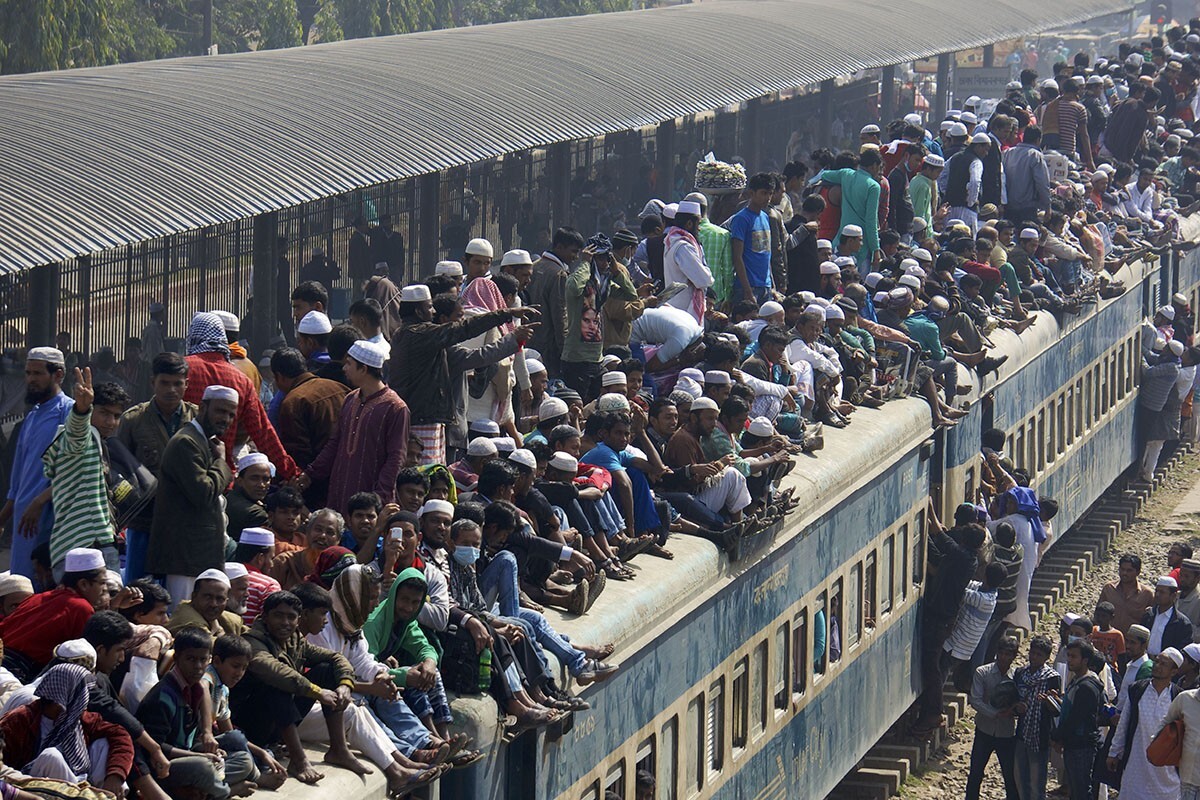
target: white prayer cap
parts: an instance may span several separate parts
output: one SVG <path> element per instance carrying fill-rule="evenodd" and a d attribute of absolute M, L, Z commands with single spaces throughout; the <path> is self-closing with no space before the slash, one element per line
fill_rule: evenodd
<path fill-rule="evenodd" d="M 758 311 L 758 318 L 766 318 L 783 312 L 784 310 L 783 306 L 779 303 L 775 301 L 768 301 L 761 305 Z"/>
<path fill-rule="evenodd" d="M 245 528 L 239 533 L 238 543 L 257 547 L 273 547 L 276 542 L 274 533 L 270 530 L 260 527 Z"/>
<path fill-rule="evenodd" d="M 1019 238 L 1022 239 L 1040 239 L 1040 233 L 1038 229 L 1034 228 L 1025 228 L 1020 231 Z"/>
<path fill-rule="evenodd" d="M 732 381 L 729 373 L 721 370 L 709 370 L 704 373 L 704 383 L 718 385 L 731 385 Z"/>
<path fill-rule="evenodd" d="M 919 268 L 919 264 L 916 259 L 911 257 L 902 259 L 899 265 L 902 271 L 911 268 Z"/>
<path fill-rule="evenodd" d="M 808 305 L 804 310 L 805 313 L 814 312 L 819 314 L 824 315 L 825 306 L 813 302 Z"/>
<path fill-rule="evenodd" d="M 494 257 L 494 250 L 492 244 L 487 239 L 477 238 L 469 241 L 465 249 L 466 254 L 471 255 L 484 256 L 490 259 Z"/>
<path fill-rule="evenodd" d="M 834 304 L 825 309 L 825 316 L 826 320 L 845 320 L 845 315 L 843 310 L 835 304 Z"/>
<path fill-rule="evenodd" d="M 1157 313 L 1158 314 L 1165 317 L 1169 320 L 1173 320 L 1176 313 L 1174 307 L 1171 305 L 1165 305 L 1158 308 Z"/>
<path fill-rule="evenodd" d="M 849 256 L 839 256 L 834 259 L 832 263 L 839 268 L 847 267 L 851 267 L 856 265 L 854 258 Z"/>
<path fill-rule="evenodd" d="M 904 274 L 914 276 L 920 279 L 924 279 L 928 274 L 919 266 L 915 266 L 908 267 L 904 270 Z"/>
<path fill-rule="evenodd" d="M 823 309 L 827 308 L 831 303 L 831 301 L 825 298 L 821 297 L 815 297 L 812 302 L 816 305 L 819 306 L 823 314 Z"/>
<path fill-rule="evenodd" d="M 1174 589 L 1178 589 L 1178 584 L 1175 578 L 1168 575 L 1164 575 L 1159 577 L 1156 584 L 1156 587 L 1165 587 Z"/>
<path fill-rule="evenodd" d="M 833 248 L 831 240 L 825 239 L 818 239 L 816 245 L 818 250 L 826 249 L 831 250 Z"/>
<path fill-rule="evenodd" d="M 612 354 L 602 356 L 601 365 L 607 368 L 611 366 L 620 364 L 622 360 L 620 357 Z"/>
<path fill-rule="evenodd" d="M 1200 643 L 1190 643 L 1183 648 L 1183 653 L 1197 663 L 1200 663 Z"/>
<path fill-rule="evenodd" d="M 9 571 L 0 572 L 0 597 L 2 597 L 19 592 L 33 594 L 33 587 L 29 578 L 19 574 L 14 574 Z"/>
<path fill-rule="evenodd" d="M 933 297 L 930 302 L 930 308 L 936 311 L 940 311 L 944 312 L 949 310 L 949 300 L 943 296 L 939 295 Z"/>
<path fill-rule="evenodd" d="M 971 145 L 985 144 L 990 145 L 991 143 L 991 138 L 985 133 L 981 132 L 973 135 L 970 140 Z"/>
<path fill-rule="evenodd" d="M 1188 43 L 1196 44 L 1200 43 L 1200 35 L 1194 34 L 1190 34 L 1184 39 Z"/>
<path fill-rule="evenodd" d="M 498 453 L 512 453 L 516 448 L 516 443 L 512 437 L 506 436 L 493 438 L 492 441 L 494 445 L 495 445 Z"/>
<path fill-rule="evenodd" d="M 93 645 L 85 639 L 81 638 L 65 641 L 57 645 L 52 652 L 54 657 L 61 660 L 85 665 L 90 669 L 94 669 L 97 658 L 97 654 Z"/>
<path fill-rule="evenodd" d="M 869 288 L 874 289 L 876 286 L 884 277 L 881 273 L 873 271 L 867 274 L 867 275 L 864 279 L 864 284 Z"/>
<path fill-rule="evenodd" d="M 541 402 L 538 415 L 540 420 L 545 420 L 560 416 L 568 413 L 568 407 L 567 403 L 558 397 L 550 396 L 546 396 Z"/>
<path fill-rule="evenodd" d="M 873 302 L 877 305 L 883 305 L 888 301 L 889 297 L 889 293 L 881 291 L 874 294 L 873 298 Z"/>
<path fill-rule="evenodd" d="M 521 465 L 531 470 L 536 470 L 537 466 L 536 458 L 530 450 L 522 448 L 516 448 L 508 455 L 508 460 Z"/>
<path fill-rule="evenodd" d="M 904 121 L 909 124 L 916 126 L 922 125 L 922 117 L 917 113 L 913 112 L 908 114 L 904 117 Z"/>
<path fill-rule="evenodd" d="M 1183 655 L 1177 648 L 1169 647 L 1162 650 L 1159 655 L 1167 657 L 1173 662 L 1176 667 L 1180 667 L 1183 662 Z"/>
<path fill-rule="evenodd" d="M 661 213 L 664 218 L 669 219 L 674 219 L 678 209 L 678 203 L 670 203 L 665 205 Z"/>
<path fill-rule="evenodd" d="M 1183 354 L 1185 347 L 1183 342 L 1177 339 L 1173 339 L 1168 343 L 1168 348 L 1173 355 L 1177 357 L 1181 356 Z"/>
<path fill-rule="evenodd" d="M 1152 351 L 1157 352 L 1163 351 L 1166 347 L 1167 342 L 1165 338 L 1161 337 L 1157 337 L 1152 345 Z"/>
<path fill-rule="evenodd" d="M 1043 89 L 1057 89 L 1058 85 L 1056 81 L 1052 78 L 1048 78 L 1040 81 L 1039 87 Z"/>
<path fill-rule="evenodd" d="M 912 233 L 922 233 L 928 226 L 928 224 L 924 218 L 915 216 L 911 224 Z"/>
<path fill-rule="evenodd" d="M 910 254 L 913 258 L 919 261 L 923 261 L 932 263 L 933 260 L 932 255 L 926 248 L 917 248 L 912 250 Z"/>
<path fill-rule="evenodd" d="M 109 569 L 106 572 L 106 582 L 108 583 L 110 591 L 119 592 L 124 588 L 124 586 L 121 574 L 113 570 Z"/>
<path fill-rule="evenodd" d="M 630 410 L 630 405 L 628 400 L 624 395 L 610 392 L 601 395 L 596 402 L 596 410 L 601 412 L 606 411 L 626 411 Z"/>
<path fill-rule="evenodd" d="M 198 575 L 195 580 L 197 582 L 207 580 L 218 582 L 227 588 L 230 588 L 230 579 L 222 569 L 209 568 L 205 570 Z"/>
<path fill-rule="evenodd" d="M 527 356 L 526 359 L 526 364 L 527 370 L 530 375 L 536 374 L 540 372 L 547 372 L 547 369 L 541 361 Z"/>
<path fill-rule="evenodd" d="M 1143 642 L 1148 642 L 1152 632 L 1147 628 L 1139 624 L 1135 624 L 1130 626 L 1125 634 L 1127 639 L 1131 638 Z M 1189 652 L 1186 647 L 1184 652 Z M 1193 645 L 1196 647 L 1200 647 L 1200 645 Z"/>
<path fill-rule="evenodd" d="M 665 203 L 659 199 L 655 198 L 648 201 L 638 216 L 643 219 L 651 215 L 661 215 L 665 207 Z"/>
<path fill-rule="evenodd" d="M 418 516 L 423 516 L 428 513 L 443 513 L 451 517 L 454 515 L 454 506 L 447 501 L 439 499 L 431 499 L 426 501 L 420 508 Z"/>
<path fill-rule="evenodd" d="M 971 95 L 963 103 L 964 107 L 970 107 L 974 108 L 981 102 L 981 98 L 976 95 Z"/>
<path fill-rule="evenodd" d="M 954 122 L 948 130 L 948 135 L 952 137 L 965 137 L 969 133 L 967 128 L 962 122 Z"/>
<path fill-rule="evenodd" d="M 860 238 L 863 236 L 863 230 L 859 225 L 849 224 L 843 227 L 841 231 L 841 237 Z"/>
<path fill-rule="evenodd" d="M 690 367 L 680 370 L 679 377 L 684 378 L 689 378 L 698 382 L 703 382 L 704 378 L 704 373 L 696 367 Z"/>
<path fill-rule="evenodd" d="M 421 284 L 416 284 L 403 287 L 401 291 L 401 302 L 419 302 L 431 300 L 431 294 L 428 286 Z"/>
<path fill-rule="evenodd" d="M 811 304 L 816 298 L 815 293 L 806 290 L 799 292 L 799 298 L 807 304 Z"/>
<path fill-rule="evenodd" d="M 950 119 L 946 119 L 939 124 L 939 132 L 945 132 L 951 129 L 955 124 L 954 120 Z"/>
<path fill-rule="evenodd" d="M 227 577 L 231 582 L 248 575 L 248 570 L 243 564 L 236 562 L 225 562 L 224 567 L 224 571 Z"/>
<path fill-rule="evenodd" d="M 268 467 L 271 477 L 275 477 L 276 469 L 265 454 L 260 452 L 251 452 L 243 456 L 237 460 L 236 465 L 239 473 L 251 467 L 261 465 Z"/>
<path fill-rule="evenodd" d="M 1061 622 L 1063 625 L 1070 626 L 1074 624 L 1077 620 L 1081 618 L 1081 615 L 1072 612 L 1068 612 L 1063 615 Z"/>
<path fill-rule="evenodd" d="M 469 422 L 469 430 L 486 436 L 489 438 L 499 436 L 500 432 L 499 424 L 494 420 L 490 419 L 478 419 Z"/>
<path fill-rule="evenodd" d="M 697 203 L 702 207 L 706 207 L 708 204 L 708 198 L 703 192 L 695 191 L 686 195 L 683 199 L 685 201 L 692 201 Z"/>
<path fill-rule="evenodd" d="M 687 214 L 695 216 L 700 216 L 702 212 L 700 204 L 694 201 L 683 200 L 677 204 L 677 214 Z"/>
<path fill-rule="evenodd" d="M 297 332 L 308 335 L 318 335 L 327 334 L 332 331 L 332 325 L 327 315 L 319 311 L 309 311 L 301 320 L 297 327 Z"/>
<path fill-rule="evenodd" d="M 694 399 L 690 407 L 690 412 L 695 412 L 703 410 L 711 410 L 715 411 L 719 410 L 717 404 L 712 398 L 706 397 L 701 397 Z"/>
<path fill-rule="evenodd" d="M 978 124 L 978 117 L 973 112 L 965 111 L 960 116 L 960 121 L 966 125 L 973 125 Z"/>
<path fill-rule="evenodd" d="M 235 389 L 214 384 L 206 387 L 202 395 L 202 400 L 221 400 L 237 403 L 241 400 L 238 393 Z"/>
<path fill-rule="evenodd" d="M 1104 85 L 1104 77 L 1099 75 L 1093 75 L 1088 77 L 1085 84 L 1089 86 L 1094 85 Z"/>
<path fill-rule="evenodd" d="M 1020 81 L 1011 81 L 1006 84 L 1006 91 L 1016 90 L 1020 90 L 1022 87 Z"/>
<path fill-rule="evenodd" d="M 1185 128 L 1181 128 L 1176 131 L 1176 133 L 1179 137 L 1184 140 L 1189 140 L 1193 139 L 1195 135 L 1190 129 Z"/>
<path fill-rule="evenodd" d="M 386 345 L 365 340 L 358 340 L 353 343 L 346 354 L 365 366 L 381 369 L 386 361 L 389 354 L 385 349 Z"/>
<path fill-rule="evenodd" d="M 506 252 L 501 259 L 501 266 L 526 265 L 532 265 L 533 261 L 529 251 L 522 249 L 514 249 Z"/>
<path fill-rule="evenodd" d="M 215 310 L 208 312 L 213 314 L 219 318 L 224 328 L 227 333 L 240 331 L 240 321 L 236 315 L 230 312 L 219 310 Z"/>
<path fill-rule="evenodd" d="M 903 286 L 892 289 L 889 293 L 889 299 L 890 301 L 899 303 L 908 301 L 911 296 L 909 289 Z"/>
<path fill-rule="evenodd" d="M 570 473 L 575 473 L 578 469 L 578 460 L 567 452 L 559 451 L 553 454 L 548 461 L 548 466 L 557 470 Z"/>
<path fill-rule="evenodd" d="M 947 112 L 947 118 L 953 121 L 956 121 L 960 118 L 962 111 L 957 109 L 952 109 Z"/>
<path fill-rule="evenodd" d="M 63 353 L 56 347 L 32 347 L 27 354 L 26 361 L 43 361 L 49 364 L 65 367 L 65 359 Z"/>
<path fill-rule="evenodd" d="M 624 372 L 612 371 L 604 372 L 601 379 L 601 386 L 604 387 L 627 384 L 627 377 Z"/>
<path fill-rule="evenodd" d="M 1186 296 L 1181 293 L 1174 293 L 1172 296 L 1172 304 L 1186 307 L 1188 304 L 1188 300 Z"/>
<path fill-rule="evenodd" d="M 905 274 L 898 280 L 898 285 L 908 287 L 918 291 L 921 287 L 921 280 L 913 275 Z"/>
<path fill-rule="evenodd" d="M 530 347 L 526 347 L 524 350 L 527 364 L 530 359 L 539 360 L 543 360 L 540 351 Z"/>
<path fill-rule="evenodd" d="M 836 275 L 840 274 L 840 269 L 836 263 L 829 261 L 825 261 L 820 264 L 819 271 L 821 275 Z"/>
<path fill-rule="evenodd" d="M 860 135 L 878 134 L 882 131 L 879 126 L 875 124 L 869 124 L 862 127 L 860 131 Z"/>
<path fill-rule="evenodd" d="M 457 261 L 439 261 L 435 267 L 435 274 L 440 275 L 447 275 L 453 277 L 460 277 L 464 275 L 464 271 L 461 263 Z"/>
<path fill-rule="evenodd" d="M 495 456 L 499 452 L 493 439 L 485 437 L 477 437 L 469 442 L 467 450 L 467 456 L 474 457 Z"/>
<path fill-rule="evenodd" d="M 752 420 L 748 427 L 748 431 L 751 435 L 759 437 L 770 437 L 775 435 L 775 429 L 771 420 L 763 415 Z"/>

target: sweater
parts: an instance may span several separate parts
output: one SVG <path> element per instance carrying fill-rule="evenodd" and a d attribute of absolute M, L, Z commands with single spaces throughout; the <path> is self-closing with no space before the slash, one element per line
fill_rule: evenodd
<path fill-rule="evenodd" d="M 54 441 L 42 457 L 44 473 L 51 482 L 52 500 L 55 513 L 50 540 L 51 563 L 56 564 L 63 560 L 70 549 L 113 543 L 114 531 L 105 476 L 104 450 L 99 433 L 91 424 L 91 409 L 81 414 L 74 405 Z"/>

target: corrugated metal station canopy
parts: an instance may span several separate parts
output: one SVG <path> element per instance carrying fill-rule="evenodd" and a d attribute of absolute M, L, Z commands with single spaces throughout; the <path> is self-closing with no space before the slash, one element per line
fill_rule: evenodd
<path fill-rule="evenodd" d="M 472 27 L 263 52 L 168 60 L 0 78 L 0 272 L 9 272 L 287 207 L 365 186 L 410 177 L 538 146 L 654 124 L 849 73 L 1000 41 L 1130 8 L 1129 0 L 720 0 L 672 8 Z"/>

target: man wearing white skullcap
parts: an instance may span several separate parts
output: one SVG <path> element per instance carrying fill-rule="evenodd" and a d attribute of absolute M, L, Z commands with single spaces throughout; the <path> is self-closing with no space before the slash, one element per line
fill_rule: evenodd
<path fill-rule="evenodd" d="M 883 158 L 878 148 L 871 148 L 861 152 L 858 169 L 825 170 L 820 175 L 822 181 L 841 186 L 842 195 L 841 212 L 842 229 L 834 243 L 838 248 L 838 254 L 855 256 L 860 275 L 865 275 L 881 257 L 879 234 L 879 206 L 881 189 L 880 181 L 883 177 Z"/>
<path fill-rule="evenodd" d="M 223 495 L 232 478 L 223 437 L 236 419 L 240 398 L 238 392 L 228 386 L 210 385 L 204 389 L 198 415 L 190 424 L 182 426 L 170 440 L 163 452 L 146 565 L 148 572 L 167 575 L 166 586 L 175 604 L 190 597 L 194 577 L 209 568 L 221 568 L 224 564 L 226 525 L 223 510 Z"/>
<path fill-rule="evenodd" d="M 1129 790 L 1136 786 L 1139 800 L 1174 800 L 1181 796 L 1181 770 L 1174 767 L 1152 765 L 1147 758 L 1147 749 L 1167 720 L 1172 718 L 1170 713 L 1181 688 L 1172 681 L 1184 661 L 1184 655 L 1176 648 L 1170 647 L 1163 650 L 1154 660 L 1150 680 L 1139 681 L 1129 687 L 1123 713 L 1113 734 L 1107 760 L 1110 771 L 1120 771 L 1122 786 Z"/>
<path fill-rule="evenodd" d="M 6 571 L 0 573 L 0 619 L 6 617 L 14 611 L 20 604 L 33 595 L 33 585 L 29 578 Z"/>
<path fill-rule="evenodd" d="M 68 419 L 74 401 L 61 391 L 66 372 L 63 352 L 54 347 L 36 347 L 29 350 L 25 364 L 25 401 L 33 407 L 26 413 L 17 438 L 14 461 L 11 468 L 8 499 L 0 513 L 0 526 L 12 521 L 14 533 L 20 534 L 12 537 L 11 568 L 13 572 L 30 578 L 34 577 L 31 553 L 38 544 L 48 541 L 51 533 L 53 503 L 43 496 L 52 484 L 45 474 L 42 457 Z"/>
<path fill-rule="evenodd" d="M 276 538 L 273 532 L 264 527 L 247 527 L 240 532 L 234 558 L 245 567 L 248 573 L 247 590 L 241 615 L 244 622 L 250 626 L 261 612 L 263 602 L 266 597 L 282 588 L 278 580 L 270 575 L 266 574 L 273 564 L 275 553 Z"/>
<path fill-rule="evenodd" d="M 734 525 L 734 531 L 740 533 L 743 510 L 752 502 L 745 478 L 738 470 L 719 461 L 709 461 L 700 444 L 701 439 L 711 435 L 716 428 L 719 412 L 717 403 L 709 397 L 699 397 L 692 402 L 690 410 L 668 442 L 663 453 L 663 460 L 689 487 L 689 494 L 713 514 L 725 514 Z"/>
<path fill-rule="evenodd" d="M 1142 618 L 1141 624 L 1151 631 L 1147 652 L 1152 657 L 1171 647 L 1182 649 L 1193 641 L 1192 624 L 1176 607 L 1179 589 L 1177 580 L 1167 575 L 1159 577 L 1154 590 L 1154 603 L 1147 609 Z"/>
<path fill-rule="evenodd" d="M 550 248 L 542 253 L 534 263 L 533 276 L 527 291 L 528 304 L 539 307 L 543 314 L 540 326 L 533 334 L 528 344 L 542 354 L 542 361 L 552 374 L 561 374 L 560 357 L 565 343 L 566 325 L 566 308 L 565 303 L 567 275 L 576 265 L 585 244 L 584 236 L 574 228 L 564 227 L 556 230 L 552 238 Z"/>
<path fill-rule="evenodd" d="M 171 616 L 167 626 L 169 631 L 176 633 L 186 627 L 198 627 L 208 631 L 215 637 L 227 634 L 242 635 L 248 630 L 240 615 L 226 609 L 231 583 L 222 563 L 221 567 L 204 570 L 195 577 L 189 600 L 181 602 L 172 594 Z"/>
<path fill-rule="evenodd" d="M 261 527 L 267 524 L 267 512 L 263 503 L 275 472 L 274 466 L 264 454 L 254 452 L 241 457 L 237 463 L 237 472 L 233 489 L 227 493 L 225 513 L 228 521 L 227 533 L 232 540 L 236 542 L 242 530 L 251 527 Z"/>
<path fill-rule="evenodd" d="M 680 284 L 687 288 L 672 296 L 667 302 L 672 306 L 689 312 L 699 322 L 703 323 L 705 308 L 705 290 L 714 285 L 714 276 L 706 261 L 704 252 L 697 239 L 702 213 L 701 205 L 694 201 L 685 200 L 680 202 L 676 213 L 675 224 L 667 229 L 664 240 L 663 282 L 665 286 Z"/>

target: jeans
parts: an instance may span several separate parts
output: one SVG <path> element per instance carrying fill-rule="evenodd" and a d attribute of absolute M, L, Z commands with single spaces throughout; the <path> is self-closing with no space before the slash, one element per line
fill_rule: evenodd
<path fill-rule="evenodd" d="M 978 800 L 986 766 L 994 751 L 998 759 L 1005 788 L 1006 800 L 1018 800 L 1018 792 L 1013 770 L 1014 750 L 1017 737 L 996 737 L 976 730 L 972 748 L 969 773 L 965 793 L 966 800 Z"/>
<path fill-rule="evenodd" d="M 611 491 L 604 493 L 596 504 L 597 512 L 601 518 L 602 529 L 595 532 L 604 535 L 609 539 L 625 530 L 625 521 Z"/>
<path fill-rule="evenodd" d="M 1200 785 L 1190 784 L 1185 783 L 1181 785 L 1181 800 L 1200 800 Z"/>
<path fill-rule="evenodd" d="M 728 524 L 726 520 L 703 504 L 690 494 L 685 492 L 659 492 L 660 496 L 667 500 L 679 513 L 690 521 L 703 527 L 713 530 L 722 530 Z"/>
<path fill-rule="evenodd" d="M 126 544 L 125 567 L 123 575 L 123 579 L 126 586 L 146 575 L 146 557 L 148 549 L 150 534 L 149 530 L 136 529 L 130 526 L 126 531 Z"/>
<path fill-rule="evenodd" d="M 515 616 L 527 625 L 533 630 L 537 642 L 556 656 L 560 663 L 567 668 L 571 675 L 578 675 L 583 670 L 586 657 L 582 651 L 575 649 L 565 637 L 554 630 L 545 617 L 541 613 L 528 609 L 520 608 Z"/>
<path fill-rule="evenodd" d="M 494 556 L 483 571 L 478 574 L 478 585 L 485 602 L 490 606 L 497 603 L 499 616 L 514 617 L 519 616 L 519 597 L 518 568 L 515 556 L 510 551 L 502 550 Z"/>
<path fill-rule="evenodd" d="M 416 750 L 422 749 L 429 743 L 430 733 L 410 707 L 402 699 L 388 700 L 383 698 L 368 696 L 363 699 L 380 722 L 385 732 L 401 754 L 409 757 Z"/>
<path fill-rule="evenodd" d="M 1073 261 L 1065 261 L 1059 260 L 1052 266 L 1052 270 L 1059 285 L 1070 291 L 1077 287 L 1080 281 L 1082 269 L 1082 262 L 1077 260 Z"/>
<path fill-rule="evenodd" d="M 1018 739 L 1014 749 L 1014 773 L 1020 800 L 1045 800 L 1048 775 L 1048 764 L 1049 752 L 1045 750 L 1033 750 L 1022 740 Z"/>
<path fill-rule="evenodd" d="M 431 715 L 435 722 L 450 724 L 453 718 L 442 680 L 439 672 L 434 688 L 427 690 L 422 690 L 410 688 L 403 690 L 402 695 L 404 701 L 420 719 Z"/>
<path fill-rule="evenodd" d="M 1097 744 L 1078 747 L 1064 748 L 1063 753 L 1064 773 L 1069 785 L 1069 794 L 1070 800 L 1091 800 L 1092 777 L 1097 751 Z"/>
<path fill-rule="evenodd" d="M 751 290 L 753 294 L 752 300 L 761 305 L 771 299 L 772 295 L 772 288 L 769 286 L 755 286 L 751 285 Z M 735 278 L 732 283 L 732 288 L 731 301 L 736 302 L 746 299 L 740 282 Z"/>

